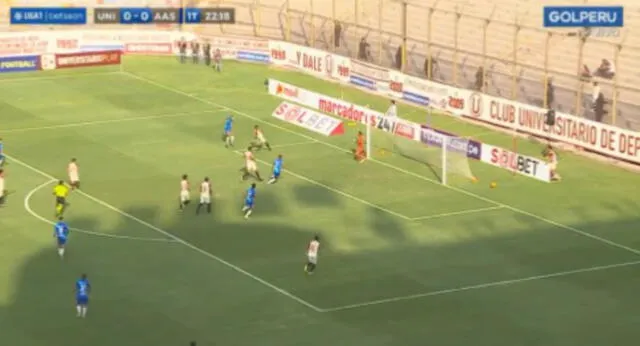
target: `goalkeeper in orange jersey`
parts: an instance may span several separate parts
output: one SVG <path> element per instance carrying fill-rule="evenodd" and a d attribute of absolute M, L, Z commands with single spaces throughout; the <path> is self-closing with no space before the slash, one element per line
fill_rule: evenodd
<path fill-rule="evenodd" d="M 365 141 L 365 137 L 364 134 L 360 131 L 359 131 L 356 138 L 356 148 L 354 152 L 354 159 L 361 163 L 366 159 Z"/>

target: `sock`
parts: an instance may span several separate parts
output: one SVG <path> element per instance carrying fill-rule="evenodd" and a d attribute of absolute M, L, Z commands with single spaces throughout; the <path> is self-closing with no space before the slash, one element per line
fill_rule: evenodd
<path fill-rule="evenodd" d="M 211 204 L 207 204 L 207 213 L 211 213 L 212 209 Z"/>
<path fill-rule="evenodd" d="M 252 210 L 250 209 L 249 208 L 246 212 L 244 217 L 246 218 L 250 218 L 248 217 L 252 214 Z"/>
<path fill-rule="evenodd" d="M 77 305 L 76 308 L 77 312 L 77 316 L 80 317 L 82 313 L 82 307 L 79 305 Z"/>
<path fill-rule="evenodd" d="M 255 174 L 257 178 L 259 181 L 263 181 L 263 180 L 260 175 L 259 172 L 256 171 Z"/>
<path fill-rule="evenodd" d="M 314 271 L 316 266 L 314 265 L 316 264 L 310 263 L 309 262 L 308 268 L 308 272 L 311 273 Z"/>
<path fill-rule="evenodd" d="M 270 184 L 274 184 L 276 182 L 276 178 L 274 177 L 273 177 L 266 183 Z"/>
<path fill-rule="evenodd" d="M 64 255 L 65 249 L 63 248 L 58 248 L 58 253 L 60 257 L 63 257 Z"/>
<path fill-rule="evenodd" d="M 270 151 L 272 150 L 270 145 L 267 141 L 265 144 L 266 148 Z"/>
<path fill-rule="evenodd" d="M 82 317 L 86 317 L 88 308 L 85 306 L 81 308 L 81 315 Z"/>
<path fill-rule="evenodd" d="M 196 209 L 196 215 L 199 214 L 200 210 L 202 206 L 202 203 L 198 204 L 198 205 Z"/>
<path fill-rule="evenodd" d="M 57 206 L 56 204 L 56 211 L 57 215 L 61 215 L 63 211 L 63 206 L 62 204 L 58 204 Z"/>
<path fill-rule="evenodd" d="M 184 209 L 184 202 L 181 200 L 179 200 L 179 208 L 180 210 Z"/>
<path fill-rule="evenodd" d="M 234 146 L 235 138 L 234 136 L 229 136 L 229 141 L 230 145 L 229 143 L 230 146 Z"/>

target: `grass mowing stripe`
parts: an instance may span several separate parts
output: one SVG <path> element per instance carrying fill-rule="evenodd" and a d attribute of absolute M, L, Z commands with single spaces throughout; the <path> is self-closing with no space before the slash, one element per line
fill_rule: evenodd
<path fill-rule="evenodd" d="M 549 219 L 512 206 L 507 204 L 495 201 L 488 198 L 463 189 L 448 185 L 443 185 L 438 181 L 424 176 L 375 159 L 369 160 L 399 172 L 407 174 L 431 183 L 489 203 L 495 206 L 499 206 L 557 227 L 590 238 L 594 240 L 635 254 L 640 256 L 640 250 L 607 239 Z M 216 103 L 200 97 L 195 96 L 183 91 L 135 74 L 127 71 L 123 71 L 123 75 L 158 87 L 213 106 L 224 108 L 229 111 L 253 120 L 312 141 L 316 142 L 343 152 L 351 152 L 343 148 L 314 138 L 286 128 L 266 121 L 239 110 L 230 108 L 222 104 Z"/>
<path fill-rule="evenodd" d="M 161 229 L 131 214 L 117 208 L 98 198 L 78 189 L 77 193 L 102 206 L 123 216 L 128 218 L 177 242 L 237 272 L 244 275 L 273 290 L 317 312 L 321 312 L 323 310 L 285 290 L 274 285 L 255 275 L 250 273 L 243 269 L 211 253 L 206 251 L 187 241 L 171 233 Z M 24 167 L 49 179 L 55 179 L 53 176 L 12 156 L 7 155 L 12 161 Z"/>
<path fill-rule="evenodd" d="M 442 290 L 403 296 L 389 298 L 341 306 L 322 310 L 322 312 L 334 312 L 354 309 L 384 304 L 410 300 L 433 296 L 443 295 L 447 294 L 501 286 L 505 286 L 532 281 L 535 281 L 584 273 L 608 270 L 618 268 L 639 265 L 640 261 L 627 262 L 608 265 L 604 265 L 546 274 L 516 279 L 498 281 L 487 283 Z"/>
<path fill-rule="evenodd" d="M 150 120 L 168 118 L 183 117 L 201 114 L 207 114 L 223 112 L 225 109 L 215 109 L 213 110 L 206 110 L 190 112 L 175 113 L 141 116 L 127 118 L 113 119 L 90 121 L 55 125 L 36 127 L 22 128 L 18 128 L 2 130 L 3 133 L 17 133 L 33 131 L 67 128 L 79 127 L 126 122 L 135 121 Z"/>
<path fill-rule="evenodd" d="M 0 84 L 12 83 L 19 82 L 26 82 L 24 81 L 32 82 L 65 79 L 80 77 L 91 77 L 109 75 L 117 75 L 122 73 L 119 71 L 106 71 L 104 72 L 97 72 L 81 73 L 77 73 L 65 75 L 61 75 L 42 77 L 32 77 L 14 78 L 0 79 Z"/>

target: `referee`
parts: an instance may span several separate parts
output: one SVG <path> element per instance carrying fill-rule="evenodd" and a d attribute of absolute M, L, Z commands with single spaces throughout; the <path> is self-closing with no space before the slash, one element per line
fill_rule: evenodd
<path fill-rule="evenodd" d="M 68 196 L 69 190 L 64 181 L 60 180 L 53 190 L 53 193 L 55 197 L 55 203 L 56 217 L 60 217 L 63 215 L 66 204 L 66 197 Z"/>

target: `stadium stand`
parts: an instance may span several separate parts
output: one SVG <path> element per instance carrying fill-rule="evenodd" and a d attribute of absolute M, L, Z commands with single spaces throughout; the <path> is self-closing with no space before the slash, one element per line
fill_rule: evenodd
<path fill-rule="evenodd" d="M 598 5 L 625 5 L 625 27 L 612 37 L 597 37 L 598 32 L 593 33 L 581 43 L 582 30 L 545 30 L 542 26 L 542 3 L 528 0 L 460 0 L 432 1 L 408 0 L 406 5 L 407 41 L 406 72 L 425 77 L 425 59 L 430 54 L 434 60 L 433 79 L 449 84 L 470 88 L 479 87 L 476 79 L 479 67 L 485 66 L 484 92 L 543 106 L 545 74 L 550 77 L 554 86 L 553 105 L 556 109 L 592 118 L 592 81 L 598 81 L 602 92 L 610 102 L 616 93 L 616 125 L 640 131 L 640 51 L 640 5 L 630 0 L 613 1 L 609 0 L 598 1 Z M 184 1 L 183 5 L 204 7 L 219 6 L 236 7 L 238 25 L 189 27 L 200 34 L 256 35 L 270 38 L 285 39 L 356 57 L 360 40 L 365 37 L 370 46 L 372 61 L 387 66 L 396 66 L 396 52 L 402 41 L 403 4 L 399 1 L 384 0 L 224 0 L 200 1 Z M 181 6 L 178 0 L 104 0 L 90 1 L 77 0 L 66 5 L 93 7 L 100 6 L 154 6 L 158 7 Z M 593 73 L 604 59 L 615 63 L 616 78 L 582 78 L 581 73 L 584 65 Z M 584 0 L 546 0 L 543 5 L 582 5 L 591 3 Z M 335 33 L 334 20 L 340 24 L 340 47 L 335 47 L 332 41 Z M 52 1 L 30 0 L 28 6 L 36 6 L 40 3 L 52 6 Z M 614 117 L 609 113 L 602 121 L 610 123 Z M 16 6 L 25 0 L 14 0 Z M 8 18 L 1 18 L 3 23 L 7 23 Z M 612 113 L 613 104 L 607 109 Z"/>

